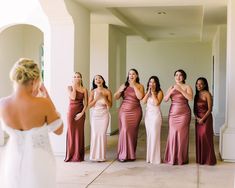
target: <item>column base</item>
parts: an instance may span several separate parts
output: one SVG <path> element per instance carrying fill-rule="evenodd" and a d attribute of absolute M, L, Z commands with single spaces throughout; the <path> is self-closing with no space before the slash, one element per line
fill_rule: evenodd
<path fill-rule="evenodd" d="M 225 117 L 220 115 L 221 114 L 213 114 L 213 130 L 215 135 L 218 136 L 220 135 L 220 128 L 224 125 L 225 121 Z"/>
<path fill-rule="evenodd" d="M 220 131 L 220 145 L 219 149 L 222 160 L 229 162 L 235 162 L 235 155 L 234 144 L 232 143 L 235 143 L 235 128 L 228 127 L 225 123 L 221 128 Z"/>

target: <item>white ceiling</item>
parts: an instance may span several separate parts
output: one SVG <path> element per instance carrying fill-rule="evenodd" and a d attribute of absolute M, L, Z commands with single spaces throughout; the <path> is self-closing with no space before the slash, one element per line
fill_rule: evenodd
<path fill-rule="evenodd" d="M 75 0 L 79 3 L 91 11 L 91 23 L 105 23 L 115 25 L 128 35 L 137 35 L 148 41 L 154 40 L 165 41 L 211 41 L 218 25 L 226 24 L 226 8 L 227 4 L 226 0 L 128 0 Z"/>

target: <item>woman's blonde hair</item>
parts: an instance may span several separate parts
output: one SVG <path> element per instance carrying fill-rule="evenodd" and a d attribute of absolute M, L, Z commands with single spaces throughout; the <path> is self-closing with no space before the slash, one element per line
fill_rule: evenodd
<path fill-rule="evenodd" d="M 14 81 L 19 84 L 26 84 L 30 81 L 33 80 L 40 79 L 40 70 L 38 66 L 33 60 L 25 58 L 20 58 L 14 65 L 11 70 L 10 73 L 10 78 L 13 82 Z"/>

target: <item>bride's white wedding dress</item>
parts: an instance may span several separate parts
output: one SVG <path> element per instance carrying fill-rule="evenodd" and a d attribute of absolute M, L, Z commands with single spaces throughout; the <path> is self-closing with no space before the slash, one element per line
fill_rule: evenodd
<path fill-rule="evenodd" d="M 43 126 L 23 131 L 17 130 L 10 127 L 1 119 L 2 129 L 9 135 L 9 139 L 1 155 L 0 162 L 0 187 L 7 188 L 56 188 L 56 168 L 55 159 L 53 155 L 50 143 L 48 132 L 54 131 L 59 128 L 62 123 L 62 119 L 58 119 L 49 124 L 44 124 Z"/>

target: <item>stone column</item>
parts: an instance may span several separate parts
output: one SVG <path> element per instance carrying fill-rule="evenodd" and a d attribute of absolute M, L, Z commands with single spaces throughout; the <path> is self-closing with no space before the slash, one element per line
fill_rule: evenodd
<path fill-rule="evenodd" d="M 234 36 L 235 30 L 235 10 L 235 2 L 232 0 L 228 0 L 227 17 L 227 58 L 226 89 L 226 104 L 225 123 L 221 129 L 220 130 L 220 151 L 222 159 L 226 161 L 231 161 L 235 162 L 235 151 L 234 147 L 235 139 L 235 102 L 234 98 L 235 94 L 235 86 L 234 88 L 235 79 L 235 34 Z"/>
<path fill-rule="evenodd" d="M 213 49 L 214 69 L 214 80 L 213 101 L 213 105 L 214 127 L 214 133 L 215 135 L 219 135 L 220 131 L 220 129 L 223 125 L 225 122 L 225 115 L 226 97 L 225 93 L 226 89 L 226 29 L 227 25 L 221 25 L 219 26 L 218 26 L 215 38 L 213 42 Z M 212 91 L 212 88 L 209 89 Z"/>
<path fill-rule="evenodd" d="M 4 133 L 1 128 L 1 122 L 0 125 L 0 145 L 1 147 L 4 143 Z"/>

